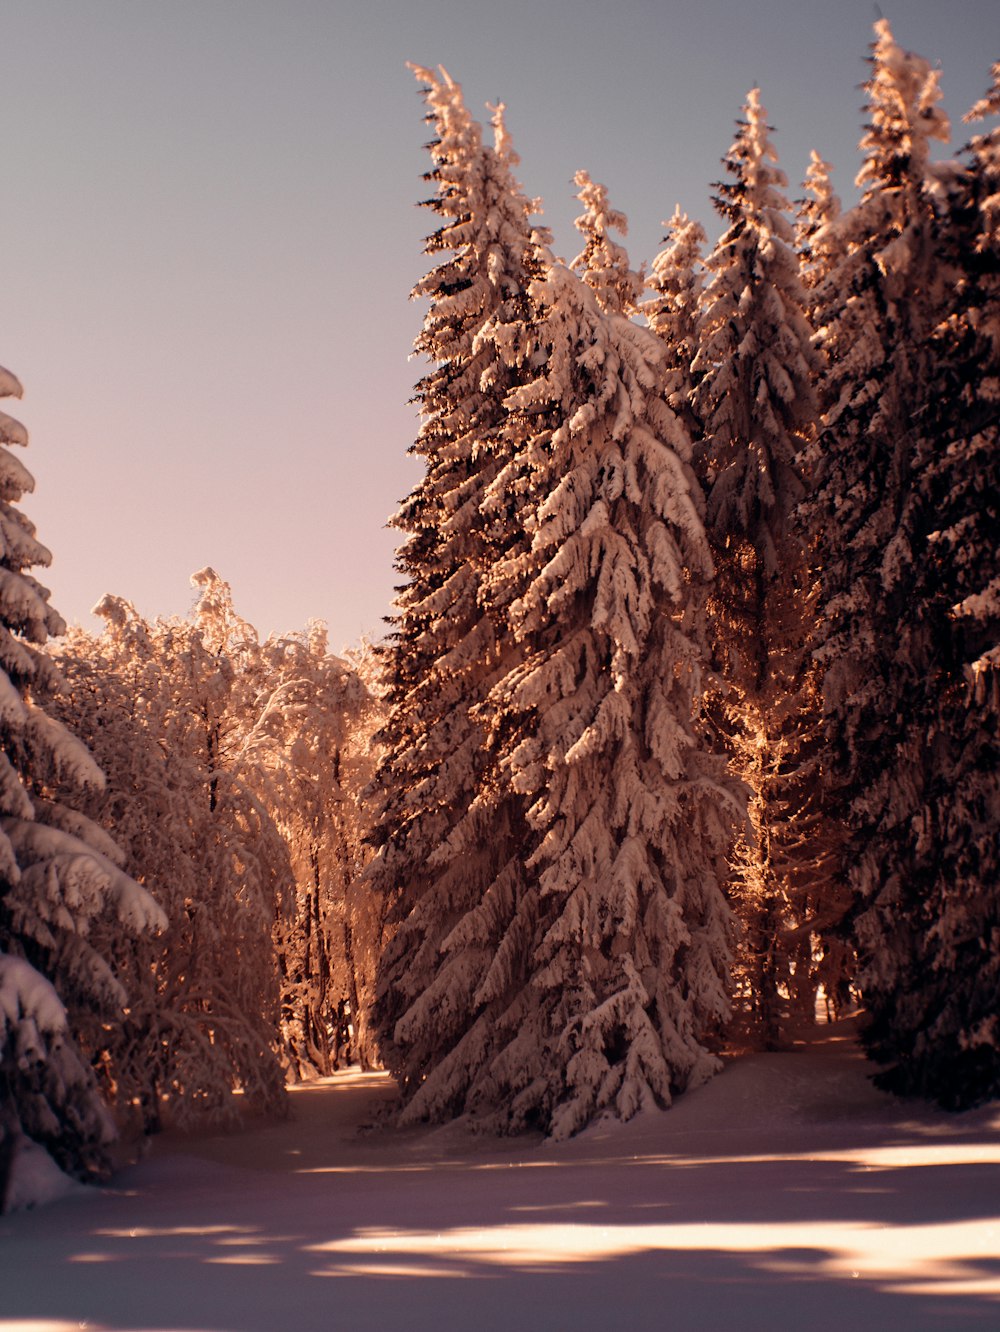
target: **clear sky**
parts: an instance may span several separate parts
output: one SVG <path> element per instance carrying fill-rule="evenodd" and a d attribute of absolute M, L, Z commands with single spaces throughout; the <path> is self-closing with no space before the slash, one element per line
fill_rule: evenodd
<path fill-rule="evenodd" d="M 380 630 L 392 596 L 394 534 L 384 522 L 418 475 L 406 452 L 417 428 L 409 397 L 422 366 L 407 357 L 423 311 L 407 295 L 425 266 L 420 242 L 434 222 L 424 209 L 427 129 L 408 61 L 446 65 L 481 118 L 485 101 L 505 100 L 525 191 L 542 197 L 558 254 L 577 253 L 572 173 L 584 166 L 629 216 L 632 263 L 652 257 L 676 202 L 718 234 L 709 199 L 747 89 L 759 83 L 794 197 L 813 146 L 834 163 L 842 195 L 852 199 L 864 64 L 876 9 L 870 0 L 165 0 L 3 0 L 3 173 L 1 361 L 23 381 L 26 398 L 12 409 L 32 432 L 26 461 L 38 483 L 23 505 L 55 557 L 44 578 L 62 615 L 93 626 L 88 610 L 106 590 L 128 597 L 147 614 L 184 612 L 192 602 L 189 574 L 208 563 L 232 583 L 238 609 L 264 632 L 327 619 L 334 648 Z M 960 116 L 985 90 L 1000 49 L 1000 4 L 993 0 L 882 0 L 897 41 L 939 63 L 956 146 L 967 136 Z"/>

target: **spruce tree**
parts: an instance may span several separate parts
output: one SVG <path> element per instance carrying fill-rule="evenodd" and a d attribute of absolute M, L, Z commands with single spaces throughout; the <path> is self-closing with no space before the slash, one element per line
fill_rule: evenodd
<path fill-rule="evenodd" d="M 487 720 L 481 712 L 508 646 L 503 606 L 486 592 L 497 560 L 517 538 L 517 484 L 496 486 L 512 447 L 504 427 L 506 394 L 522 378 L 527 351 L 527 287 L 539 270 L 537 241 L 530 223 L 534 204 L 524 197 L 512 174 L 516 161 L 499 106 L 494 115 L 494 145 L 486 146 L 462 99 L 460 87 L 446 74 L 419 69 L 437 137 L 431 145 L 435 194 L 428 205 L 443 221 L 427 243 L 427 253 L 440 261 L 413 293 L 431 301 L 416 348 L 434 363 L 416 389 L 423 419 L 415 450 L 425 461 L 425 473 L 393 521 L 407 535 L 396 562 L 404 578 L 382 667 L 389 715 L 381 738 L 386 754 L 373 786 L 375 855 L 365 877 L 373 894 L 387 904 L 387 944 L 380 963 L 374 1018 L 383 1059 L 397 1076 L 405 1099 L 421 1088 L 428 1115 L 446 1116 L 465 1094 L 466 1074 L 443 1064 L 444 1056 L 475 1022 L 473 995 L 488 964 L 484 950 L 472 948 L 456 962 L 443 951 L 444 942 L 505 866 L 514 861 L 523 840 L 517 809 L 490 775 L 485 743 Z"/>
<path fill-rule="evenodd" d="M 491 440 L 496 468 L 476 483 L 486 539 L 471 562 L 479 577 L 477 597 L 497 637 L 487 693 L 467 692 L 462 713 L 480 732 L 469 791 L 448 807 L 454 821 L 426 866 L 436 881 L 414 901 L 389 950 L 389 970 L 399 963 L 401 1004 L 388 1050 L 401 1077 L 405 1122 L 464 1114 L 499 1132 L 534 1127 L 565 1136 L 606 1108 L 625 1117 L 700 1081 L 718 1066 L 708 1047 L 725 1018 L 729 915 L 717 878 L 740 799 L 719 763 L 699 750 L 692 719 L 700 683 L 700 611 L 711 562 L 700 518 L 700 496 L 688 464 L 691 441 L 659 393 L 665 353 L 655 337 L 602 305 L 590 286 L 534 247 L 535 275 L 525 273 L 517 365 L 509 366 L 510 327 L 493 317 L 475 343 L 510 368 Z M 635 303 L 612 278 L 628 276 L 627 258 L 606 233 L 614 223 L 600 190 L 583 182 L 591 277 L 609 307 Z"/>
<path fill-rule="evenodd" d="M 841 203 L 832 186 L 830 176 L 831 164 L 824 160 L 813 149 L 804 184 L 807 194 L 800 202 L 795 227 L 795 238 L 801 261 L 803 282 L 810 293 L 824 282 L 838 255 L 836 223 L 841 214 Z M 818 330 L 823 328 L 822 310 L 811 303 L 813 327 Z"/>
<path fill-rule="evenodd" d="M 887 1065 L 879 1081 L 895 1090 L 923 1094 L 957 1109 L 1000 1095 L 1000 770 L 998 759 L 997 667 L 1000 662 L 1000 561 L 996 539 L 1000 518 L 1000 341 L 998 209 L 1000 131 L 974 138 L 963 162 L 932 167 L 930 187 L 938 217 L 932 235 L 935 271 L 960 279 L 948 282 L 922 358 L 930 376 L 911 402 L 912 457 L 899 530 L 905 532 L 913 558 L 899 576 L 906 595 L 904 635 L 918 650 L 919 673 L 903 680 L 909 725 L 885 778 L 888 836 L 874 846 L 888 870 L 876 894 L 867 876 L 857 927 L 868 957 L 866 998 L 872 1017 L 866 1040 L 873 1055 Z M 996 83 L 973 115 L 995 115 L 1000 106 Z"/>
<path fill-rule="evenodd" d="M 668 228 L 663 247 L 654 259 L 646 285 L 653 294 L 642 303 L 641 310 L 651 328 L 662 341 L 665 357 L 664 393 L 671 408 L 685 423 L 693 437 L 700 434 L 700 426 L 692 402 L 696 378 L 692 368 L 699 346 L 699 321 L 704 279 L 703 251 L 708 239 L 701 225 L 691 220 L 678 206 L 669 222 L 664 224 Z"/>
<path fill-rule="evenodd" d="M 527 801 L 531 835 L 520 899 L 478 998 L 489 1006 L 493 1051 L 469 1102 L 498 1127 L 540 1126 L 557 1137 L 575 1132 L 601 1111 L 627 1118 L 643 1106 L 668 1105 L 675 1094 L 704 1080 L 718 1066 L 710 1047 L 726 1017 L 730 920 L 721 885 L 724 856 L 742 802 L 722 763 L 700 749 L 693 722 L 701 687 L 702 610 L 712 566 L 686 429 L 661 396 L 665 352 L 655 335 L 604 307 L 587 282 L 557 264 L 532 289 L 545 360 L 534 380 L 511 393 L 507 401 L 532 476 L 524 523 L 532 544 L 507 560 L 504 575 L 518 593 L 509 613 L 523 657 L 493 691 L 498 749 L 513 788 Z"/>
<path fill-rule="evenodd" d="M 585 238 L 584 248 L 570 265 L 594 291 L 601 308 L 612 313 L 634 314 L 643 288 L 643 274 L 631 269 L 627 252 L 611 233 L 615 231 L 627 236 L 627 219 L 623 213 L 608 206 L 606 187 L 592 181 L 588 173 L 582 169 L 575 174 L 574 181 L 579 188 L 578 197 L 585 210 L 573 223 Z"/>
<path fill-rule="evenodd" d="M 815 713 L 815 692 L 806 642 L 812 593 L 809 553 L 795 525 L 795 510 L 806 492 L 798 457 L 815 428 L 817 408 L 814 386 L 818 370 L 784 186 L 757 89 L 749 94 L 739 132 L 725 162 L 733 179 L 719 185 L 715 205 L 729 225 L 706 263 L 710 276 L 702 297 L 692 400 L 702 430 L 694 454 L 707 494 L 707 524 L 718 574 L 709 602 L 716 687 L 710 711 L 720 746 L 751 789 L 750 828 L 735 848 L 732 891 L 744 929 L 738 961 L 744 999 L 752 1014 L 756 1038 L 769 1047 L 780 1042 L 784 1001 L 793 996 L 809 1012 L 818 856 L 804 873 L 800 822 L 808 821 L 815 836 L 822 821 L 813 805 L 810 719 Z"/>
<path fill-rule="evenodd" d="M 63 634 L 66 625 L 48 603 L 49 592 L 26 571 L 50 563 L 51 555 L 35 538 L 35 527 L 16 505 L 35 482 L 8 447 L 0 447 L 0 914 L 0 1209 L 19 1148 L 26 1136 L 43 1146 L 63 1169 L 83 1179 L 106 1172 L 116 1128 L 99 1094 L 90 1059 L 99 1059 L 106 1032 L 120 1030 L 127 996 L 99 942 L 102 929 L 120 938 L 162 930 L 167 919 L 147 891 L 122 872 L 123 856 L 113 840 L 79 811 L 88 792 L 103 787 L 104 776 L 80 739 L 54 717 L 52 700 L 64 684 L 45 647 L 48 637 Z M 0 413 L 2 445 L 26 446 L 28 433 L 16 419 Z M 21 396 L 21 386 L 10 372 L 0 369 L 0 396 Z"/>
<path fill-rule="evenodd" d="M 827 408 L 815 460 L 818 483 L 808 506 L 822 557 L 821 656 L 825 668 L 826 768 L 850 828 L 850 876 L 870 1055 L 884 1065 L 881 1084 L 962 1105 L 997 1093 L 996 844 L 998 814 L 995 713 L 976 704 L 976 662 L 996 631 L 996 619 L 978 599 L 996 577 L 996 413 L 980 414 L 991 376 L 989 351 L 975 340 L 977 286 L 968 269 L 982 267 L 982 252 L 974 240 L 978 170 L 974 169 L 957 204 L 955 168 L 930 163 L 930 138 L 948 138 L 936 74 L 925 60 L 900 49 L 884 19 L 877 24 L 869 82 L 861 202 L 834 223 L 843 250 L 826 281 Z"/>

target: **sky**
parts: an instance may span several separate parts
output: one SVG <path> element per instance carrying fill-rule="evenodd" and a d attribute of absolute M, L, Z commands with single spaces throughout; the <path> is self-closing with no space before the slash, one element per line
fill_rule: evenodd
<path fill-rule="evenodd" d="M 576 255 L 574 172 L 585 167 L 629 218 L 632 264 L 653 258 L 676 203 L 718 235 L 710 197 L 748 89 L 759 84 L 794 198 L 814 147 L 831 162 L 844 201 L 853 200 L 863 83 L 876 8 L 869 0 L 211 0 L 3 0 L 2 216 L 0 360 L 26 387 L 13 411 L 32 435 L 26 461 L 38 485 L 22 504 L 54 558 L 41 575 L 64 618 L 96 628 L 90 609 L 106 591 L 128 598 L 146 615 L 184 614 L 194 601 L 189 575 L 208 564 L 232 584 L 237 609 L 264 633 L 302 628 L 311 617 L 327 621 L 333 649 L 380 634 L 391 604 L 397 534 L 385 522 L 420 474 L 408 451 L 419 425 L 409 398 L 424 366 L 409 355 L 425 309 L 408 294 L 428 265 L 421 246 L 434 221 L 425 209 L 428 129 L 410 62 L 444 66 L 463 86 L 471 112 L 488 122 L 486 103 L 504 100 L 524 191 L 540 198 L 560 256 Z M 882 0 L 897 41 L 940 65 L 955 149 L 968 137 L 961 115 L 984 93 L 1000 49 L 1000 7 L 995 0 Z"/>

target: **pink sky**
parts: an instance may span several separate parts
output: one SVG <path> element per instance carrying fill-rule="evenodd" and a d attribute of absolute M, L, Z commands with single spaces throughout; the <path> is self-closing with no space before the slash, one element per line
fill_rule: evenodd
<path fill-rule="evenodd" d="M 758 4 L 677 0 L 553 0 L 549 3 L 387 0 L 363 6 L 334 0 L 170 0 L 9 0 L 4 9 L 4 322 L 0 358 L 26 385 L 16 412 L 32 433 L 27 462 L 39 485 L 23 506 L 56 558 L 45 578 L 64 617 L 89 623 L 88 610 L 106 590 L 128 597 L 148 614 L 182 612 L 190 605 L 189 573 L 209 563 L 233 584 L 238 608 L 262 630 L 299 628 L 311 616 L 328 620 L 334 647 L 377 632 L 391 600 L 393 535 L 383 523 L 418 474 L 406 452 L 416 428 L 408 398 L 422 367 L 407 358 L 422 312 L 406 298 L 425 265 L 420 244 L 433 219 L 413 205 L 427 193 L 421 105 L 404 61 L 445 62 L 480 116 L 485 101 L 504 98 L 527 192 L 542 195 L 558 253 L 575 254 L 573 171 L 585 166 L 630 218 L 632 262 L 651 258 L 676 201 L 715 229 L 708 199 L 748 87 L 760 83 L 794 197 L 813 146 L 835 163 L 839 188 L 850 193 L 873 8 L 869 0 L 773 0 Z M 1000 56 L 1000 9 L 993 0 L 901 0 L 888 13 L 898 41 L 939 62 L 956 145 L 968 134 L 959 117 L 988 86 L 990 63 Z"/>

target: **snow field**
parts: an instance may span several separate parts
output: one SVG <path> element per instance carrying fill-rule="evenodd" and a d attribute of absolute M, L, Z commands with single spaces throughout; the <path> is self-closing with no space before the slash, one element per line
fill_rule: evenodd
<path fill-rule="evenodd" d="M 1000 1316 L 1000 1107 L 955 1116 L 885 1097 L 871 1088 L 848 1024 L 838 1024 L 815 1047 L 743 1058 L 665 1113 L 646 1113 L 627 1124 L 599 1124 L 567 1143 L 471 1137 L 460 1128 L 357 1131 L 393 1092 L 386 1075 L 351 1072 L 294 1090 L 292 1120 L 227 1137 L 164 1137 L 146 1160 L 102 1190 L 83 1191 L 37 1211 L 8 1216 L 0 1224 L 0 1329 L 137 1329 L 182 1332 L 275 1332 L 279 1329 L 526 1329 L 530 1330 L 681 1329 L 936 1329 L 997 1328 Z"/>

